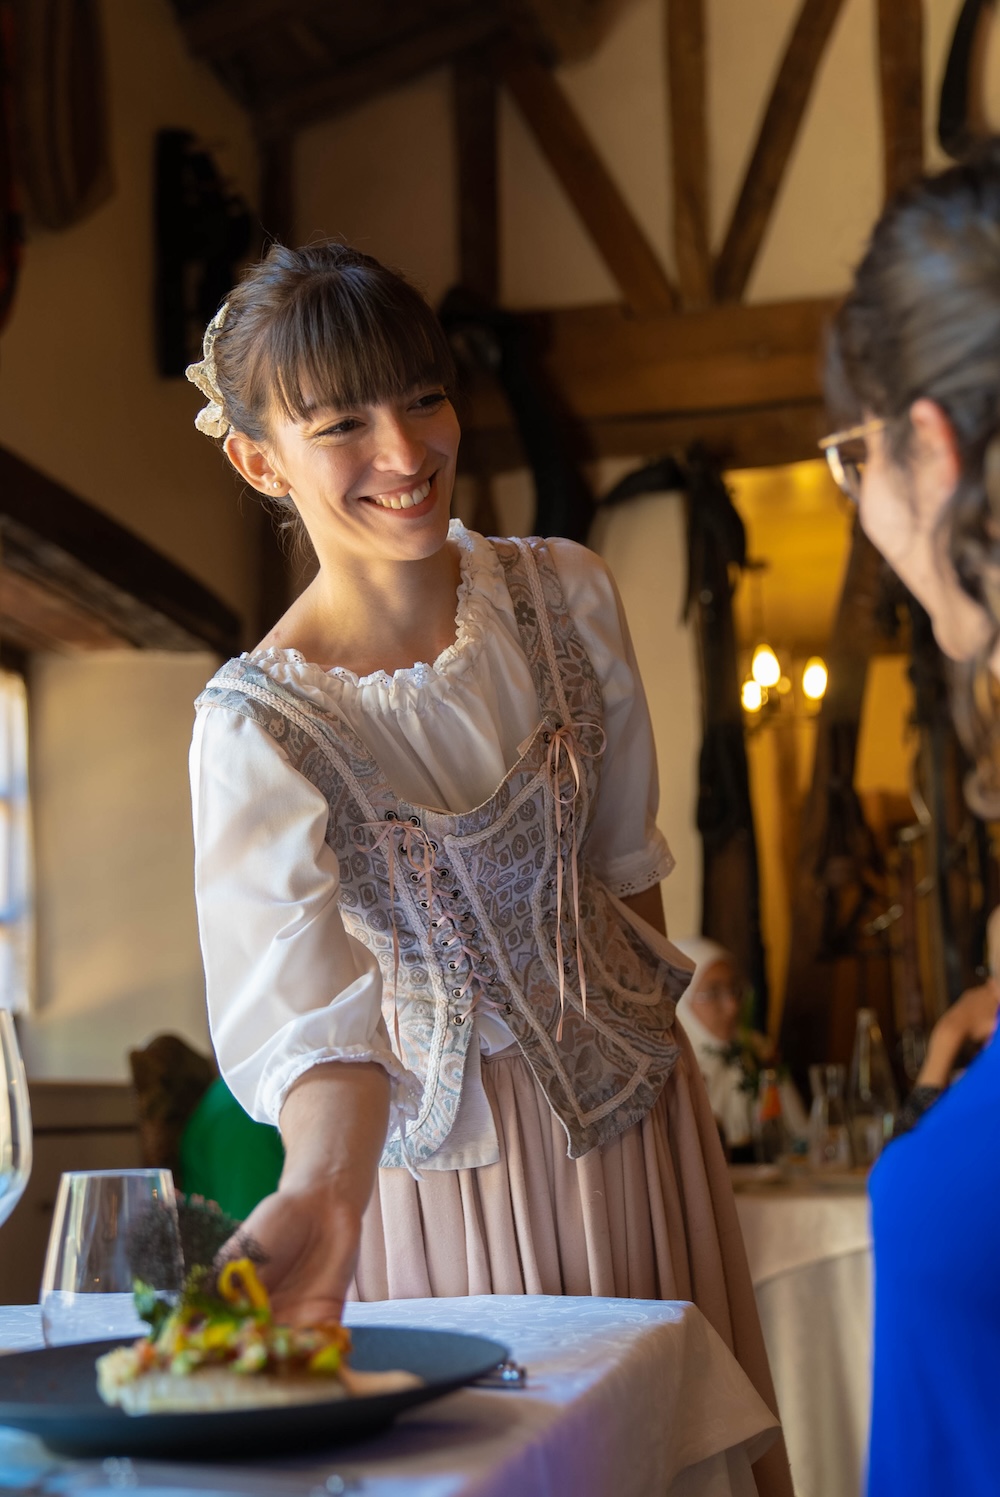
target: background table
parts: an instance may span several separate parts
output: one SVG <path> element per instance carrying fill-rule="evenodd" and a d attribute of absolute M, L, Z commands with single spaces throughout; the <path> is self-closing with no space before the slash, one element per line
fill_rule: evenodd
<path fill-rule="evenodd" d="M 519 1390 L 466 1389 L 411 1412 L 377 1440 L 304 1457 L 198 1467 L 175 1463 L 64 1462 L 47 1454 L 35 1440 L 0 1428 L 0 1493 L 4 1488 L 54 1494 L 86 1490 L 93 1497 L 128 1486 L 133 1493 L 159 1497 L 178 1492 L 260 1494 L 269 1497 L 320 1497 L 346 1489 L 372 1497 L 542 1497 L 557 1493 L 593 1497 L 749 1497 L 756 1491 L 749 1465 L 773 1440 L 776 1422 L 720 1339 L 692 1304 L 585 1298 L 494 1296 L 455 1300 L 412 1300 L 348 1306 L 348 1323 L 467 1330 L 498 1339 L 529 1369 L 529 1386 Z M 0 1346 L 9 1351 L 41 1345 L 38 1307 L 0 1308 Z"/>
<path fill-rule="evenodd" d="M 759 1187 L 735 1177 L 737 1205 L 773 1376 L 797 1497 L 855 1497 L 861 1490 L 868 1431 L 871 1378 L 872 1285 L 869 1217 L 865 1178 L 861 1176 L 823 1183 L 809 1178 Z"/>

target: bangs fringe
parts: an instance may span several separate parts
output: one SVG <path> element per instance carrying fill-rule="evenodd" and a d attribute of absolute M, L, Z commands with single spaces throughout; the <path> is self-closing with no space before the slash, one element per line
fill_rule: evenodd
<path fill-rule="evenodd" d="M 423 385 L 442 385 L 450 396 L 454 387 L 454 365 L 447 339 L 432 310 L 412 287 L 404 283 L 373 288 L 370 277 L 351 268 L 305 282 L 283 316 L 275 319 L 261 349 L 254 375 L 266 383 L 275 402 L 288 419 L 305 420 L 319 405 L 346 408 L 382 403 Z"/>

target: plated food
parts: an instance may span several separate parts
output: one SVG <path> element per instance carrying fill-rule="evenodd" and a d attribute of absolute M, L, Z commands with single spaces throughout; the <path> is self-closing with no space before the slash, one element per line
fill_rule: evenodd
<path fill-rule="evenodd" d="M 226 1263 L 213 1286 L 207 1270 L 191 1274 L 175 1306 L 138 1284 L 135 1297 L 141 1316 L 150 1322 L 150 1334 L 130 1345 L 116 1348 L 97 1358 L 97 1389 L 103 1401 L 136 1415 L 273 1407 L 403 1391 L 421 1385 L 421 1378 L 404 1371 L 363 1372 L 352 1369 L 346 1359 L 352 1345 L 349 1331 L 338 1322 L 307 1328 L 275 1324 L 267 1293 L 252 1262 L 247 1257 Z"/>

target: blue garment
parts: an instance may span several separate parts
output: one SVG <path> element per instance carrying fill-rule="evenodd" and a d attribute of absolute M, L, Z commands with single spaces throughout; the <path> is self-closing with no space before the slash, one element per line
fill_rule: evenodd
<path fill-rule="evenodd" d="M 911 1132 L 889 1146 L 871 1174 L 870 1189 L 875 1257 L 875 1355 L 868 1497 L 995 1497 L 1000 1491 L 1000 1095 L 1000 1041 L 996 1037 Z"/>

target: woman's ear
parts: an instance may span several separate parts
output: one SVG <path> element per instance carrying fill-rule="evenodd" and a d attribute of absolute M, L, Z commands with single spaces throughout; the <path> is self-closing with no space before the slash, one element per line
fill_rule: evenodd
<path fill-rule="evenodd" d="M 920 398 L 911 405 L 909 413 L 914 438 L 913 459 L 918 469 L 923 499 L 936 511 L 941 511 L 953 495 L 961 477 L 961 463 L 957 440 L 952 423 L 940 405 L 927 398 Z"/>
<path fill-rule="evenodd" d="M 260 493 L 273 497 L 279 491 L 287 493 L 287 482 L 275 471 L 271 457 L 259 444 L 242 433 L 230 432 L 223 444 L 227 458 L 242 477 Z"/>

